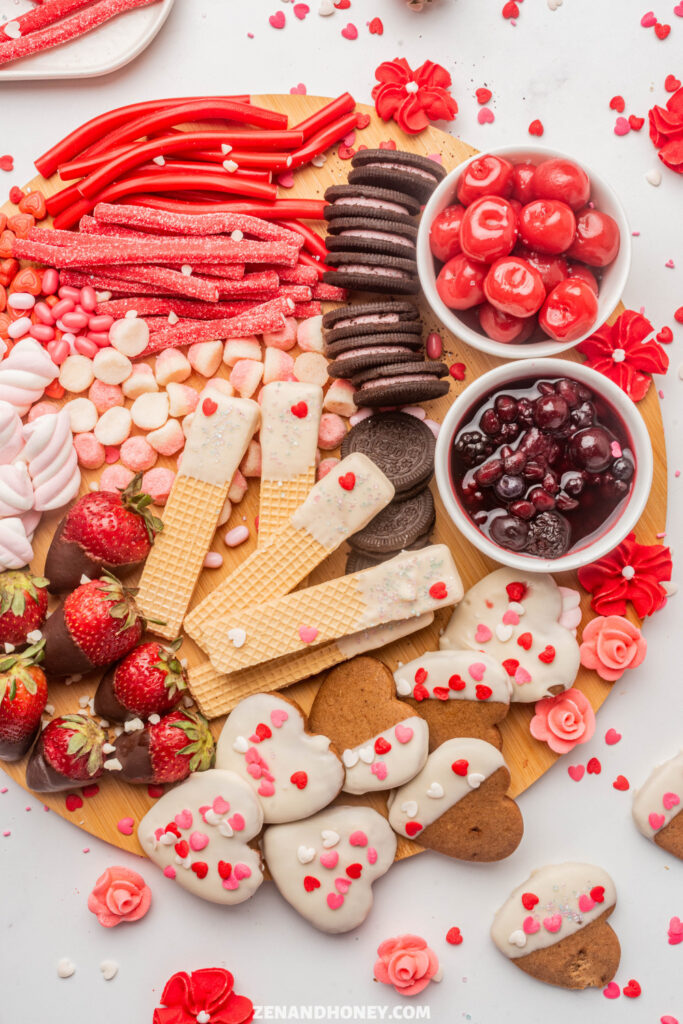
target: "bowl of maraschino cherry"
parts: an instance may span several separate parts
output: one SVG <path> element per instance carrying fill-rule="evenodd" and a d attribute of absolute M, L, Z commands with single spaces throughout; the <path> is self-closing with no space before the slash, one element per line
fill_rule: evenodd
<path fill-rule="evenodd" d="M 502 358 L 550 357 L 581 342 L 608 319 L 620 300 L 631 265 L 631 238 L 623 208 L 612 187 L 597 174 L 569 156 L 540 147 L 506 147 L 475 155 L 452 171 L 435 190 L 422 216 L 417 245 L 417 262 L 422 289 L 436 317 L 451 331 L 474 348 Z"/>
<path fill-rule="evenodd" d="M 635 405 L 617 385 L 591 368 L 565 359 L 546 358 L 506 363 L 480 376 L 455 399 L 444 419 L 436 445 L 435 472 L 441 500 L 457 528 L 480 552 L 505 565 L 532 572 L 558 572 L 579 568 L 609 553 L 635 526 L 647 504 L 653 473 L 653 457 L 648 430 Z"/>

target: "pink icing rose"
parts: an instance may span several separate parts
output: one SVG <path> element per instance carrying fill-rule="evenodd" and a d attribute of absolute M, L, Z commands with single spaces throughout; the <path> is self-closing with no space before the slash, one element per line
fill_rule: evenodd
<path fill-rule="evenodd" d="M 586 667 L 595 670 L 602 679 L 611 682 L 618 680 L 627 668 L 634 668 L 644 661 L 648 643 L 641 635 L 640 629 L 623 616 L 617 615 L 595 617 L 584 628 L 580 650 L 581 663 Z"/>
<path fill-rule="evenodd" d="M 115 866 L 107 869 L 98 879 L 88 899 L 88 909 L 97 916 L 99 922 L 105 927 L 113 927 L 124 921 L 132 922 L 140 919 L 147 913 L 151 902 L 151 891 L 139 874 L 125 867 Z"/>
<path fill-rule="evenodd" d="M 577 688 L 572 688 L 554 697 L 542 699 L 535 704 L 535 714 L 530 723 L 530 734 L 538 740 L 547 742 L 549 748 L 560 755 L 573 749 L 576 745 L 584 743 L 591 739 L 595 730 L 595 716 L 591 705 L 586 696 Z"/>
<path fill-rule="evenodd" d="M 377 952 L 379 958 L 375 964 L 374 971 L 376 980 L 386 984 L 391 984 L 400 995 L 413 996 L 422 991 L 432 980 L 440 981 L 440 971 L 437 956 L 427 945 L 426 941 L 420 937 L 409 934 L 386 940 L 379 945 Z"/>

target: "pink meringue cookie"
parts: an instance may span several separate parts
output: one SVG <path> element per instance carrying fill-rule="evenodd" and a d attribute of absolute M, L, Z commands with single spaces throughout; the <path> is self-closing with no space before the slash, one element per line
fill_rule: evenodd
<path fill-rule="evenodd" d="M 12 464 L 0 465 L 0 518 L 18 516 L 33 509 L 34 501 L 34 495 L 32 483 L 25 463 L 20 461 Z"/>
<path fill-rule="evenodd" d="M 24 445 L 21 420 L 14 406 L 7 402 L 0 400 L 0 464 L 7 464 L 12 462 L 21 451 Z"/>
<path fill-rule="evenodd" d="M 13 348 L 7 357 L 0 364 L 0 400 L 11 404 L 20 416 L 25 415 L 33 404 L 41 398 L 45 388 L 58 376 L 59 370 L 45 349 L 34 338 L 22 338 Z"/>
<path fill-rule="evenodd" d="M 77 495 L 81 480 L 70 424 L 69 414 L 66 407 L 53 416 L 43 416 L 25 425 L 24 436 L 26 443 L 21 458 L 28 463 L 28 470 L 31 477 L 35 494 L 34 508 L 38 511 L 46 511 L 61 508 Z"/>
<path fill-rule="evenodd" d="M 13 517 L 0 520 L 0 566 L 1 570 L 10 569 L 18 569 L 28 564 L 33 559 L 33 551 L 24 526 L 20 518 Z"/>

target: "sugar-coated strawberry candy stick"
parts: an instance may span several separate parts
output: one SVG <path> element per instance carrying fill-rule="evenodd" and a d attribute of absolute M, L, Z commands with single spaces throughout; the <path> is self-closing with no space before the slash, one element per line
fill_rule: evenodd
<path fill-rule="evenodd" d="M 97 309 L 98 314 L 112 316 L 116 319 L 124 317 L 127 312 L 134 311 L 141 317 L 148 318 L 148 325 L 160 330 L 163 325 L 157 318 L 167 318 L 169 313 L 174 313 L 179 317 L 190 319 L 204 319 L 209 320 L 228 319 L 238 315 L 257 305 L 257 303 L 235 302 L 227 302 L 207 303 L 172 297 L 149 297 L 141 295 L 132 295 L 127 297 L 98 302 Z"/>
<path fill-rule="evenodd" d="M 133 283 L 145 283 L 161 288 L 165 291 L 187 297 L 191 297 L 210 302 L 218 301 L 219 291 L 217 281 L 212 280 L 208 281 L 204 278 L 193 275 L 186 275 L 171 269 L 159 266 L 135 265 L 127 266 L 113 265 L 108 265 L 97 266 L 96 270 L 106 275 L 110 275 L 118 280 Z"/>
<path fill-rule="evenodd" d="M 295 126 L 295 130 L 303 131 L 305 140 L 316 134 L 332 122 L 343 116 L 355 110 L 355 99 L 347 92 L 333 100 L 299 124 Z"/>
<path fill-rule="evenodd" d="M 303 320 L 320 315 L 322 311 L 322 307 L 320 301 L 313 301 L 305 303 L 296 303 L 292 315 L 292 316 L 298 320 Z"/>
<path fill-rule="evenodd" d="M 276 298 L 228 320 L 204 322 L 181 321 L 173 327 L 153 333 L 150 337 L 148 348 L 141 354 L 141 358 L 165 349 L 210 340 L 248 336 L 282 328 L 286 317 L 291 315 L 295 305 L 289 298 Z"/>
<path fill-rule="evenodd" d="M 298 264 L 294 267 L 288 268 L 279 268 L 278 273 L 281 282 L 286 283 L 306 285 L 310 286 L 314 284 L 318 281 L 318 276 L 314 268 Z"/>
<path fill-rule="evenodd" d="M 300 239 L 290 231 L 256 217 L 237 214 L 215 213 L 203 213 L 194 214 L 167 212 L 133 205 L 98 203 L 94 210 L 95 220 L 101 224 L 111 224 L 140 229 L 144 231 L 183 235 L 202 235 L 227 234 L 237 231 L 263 241 L 281 240 L 293 245 L 300 245 Z"/>

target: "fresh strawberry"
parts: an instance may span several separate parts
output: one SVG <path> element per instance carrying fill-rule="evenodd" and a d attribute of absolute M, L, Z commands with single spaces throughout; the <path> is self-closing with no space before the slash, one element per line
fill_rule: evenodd
<path fill-rule="evenodd" d="M 96 721 L 79 714 L 68 714 L 53 719 L 40 734 L 30 756 L 26 772 L 26 782 L 29 788 L 37 792 L 52 792 L 70 788 L 75 784 L 91 782 L 103 773 L 103 746 L 106 741 L 105 733 Z"/>
<path fill-rule="evenodd" d="M 44 640 L 20 653 L 0 658 L 0 759 L 10 761 L 19 760 L 29 748 L 40 726 L 41 716 L 46 706 L 48 689 L 45 674 L 37 664 L 43 659 Z"/>
<path fill-rule="evenodd" d="M 0 577 L 0 644 L 10 644 L 17 646 L 26 643 L 28 634 L 42 626 L 47 614 L 47 591 L 48 579 L 34 576 L 27 570 L 1 572 Z"/>
<path fill-rule="evenodd" d="M 108 573 L 99 579 L 80 585 L 46 621 L 43 631 L 46 640 L 44 668 L 47 672 L 59 676 L 86 672 L 95 667 L 102 667 L 125 656 L 140 640 L 145 622 L 135 605 L 134 596 L 137 591 L 126 588 Z"/>
<path fill-rule="evenodd" d="M 116 751 L 112 756 L 121 762 L 122 770 L 117 773 L 118 777 L 129 782 L 142 783 L 166 783 L 179 781 L 186 778 L 191 772 L 206 770 L 213 765 L 215 756 L 214 742 L 206 719 L 197 712 L 183 711 L 173 711 L 155 724 L 147 724 L 144 729 L 121 735 L 115 743 Z"/>
<path fill-rule="evenodd" d="M 152 496 L 140 491 L 141 474 L 137 474 L 124 490 L 116 492 L 101 491 L 89 493 L 81 497 L 60 523 L 51 543 L 47 557 L 45 571 L 50 581 L 49 590 L 56 593 L 74 589 L 80 582 L 84 574 L 92 579 L 101 575 L 104 568 L 118 575 L 131 570 L 142 563 L 149 553 L 155 536 L 163 527 L 162 521 L 151 513 Z"/>
<path fill-rule="evenodd" d="M 179 638 L 166 647 L 157 641 L 146 642 L 137 647 L 115 666 L 111 667 L 101 679 L 95 697 L 95 712 L 109 720 L 123 720 L 135 717 L 145 718 L 152 714 L 165 714 L 177 706 L 188 685 L 187 672 L 176 657 L 183 640 Z"/>

